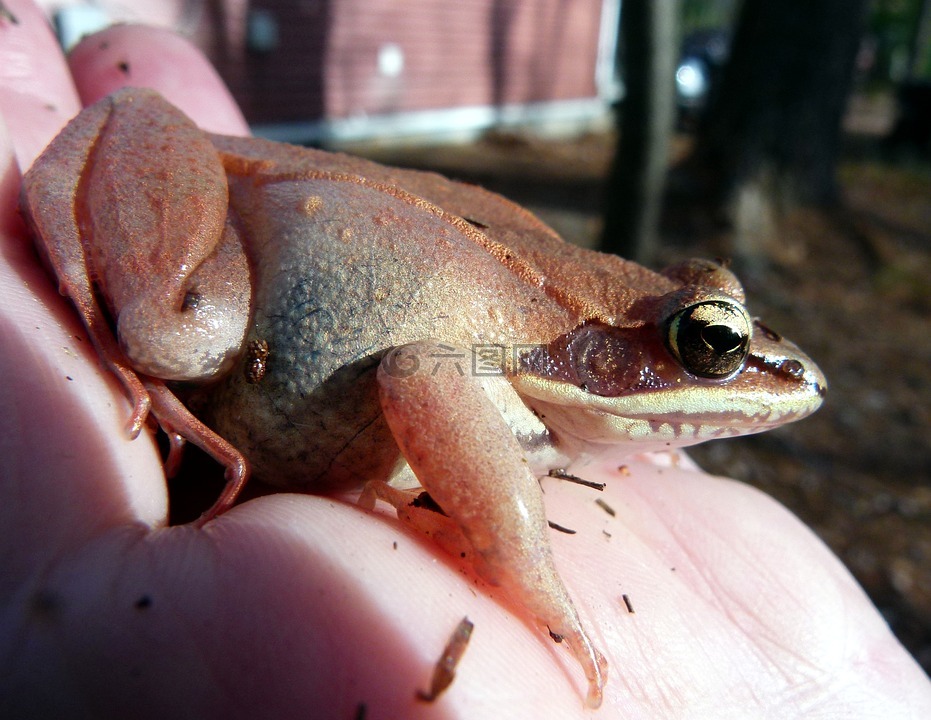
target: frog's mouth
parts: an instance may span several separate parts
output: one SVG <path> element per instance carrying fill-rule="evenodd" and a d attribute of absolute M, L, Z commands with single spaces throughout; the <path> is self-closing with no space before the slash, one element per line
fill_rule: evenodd
<path fill-rule="evenodd" d="M 800 352 L 775 356 L 751 355 L 741 372 L 722 381 L 687 376 L 677 383 L 641 388 L 616 396 L 600 396 L 576 385 L 531 374 L 518 374 L 511 378 L 512 385 L 545 425 L 558 432 L 592 443 L 635 443 L 640 451 L 690 445 L 716 438 L 756 433 L 806 417 L 822 404 L 826 391 L 825 378 L 814 363 Z"/>

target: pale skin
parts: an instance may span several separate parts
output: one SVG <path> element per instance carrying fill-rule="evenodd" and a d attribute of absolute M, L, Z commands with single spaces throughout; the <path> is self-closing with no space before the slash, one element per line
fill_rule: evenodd
<path fill-rule="evenodd" d="M 340 501 L 282 494 L 245 503 L 200 532 L 186 528 L 150 531 L 164 517 L 164 487 L 157 458 L 148 440 L 125 441 L 126 396 L 71 335 L 83 333 L 27 251 L 10 253 L 16 273 L 4 282 L 4 312 L 28 289 L 38 288 L 41 305 L 4 322 L 4 377 L 25 399 L 5 394 L 5 441 L 16 450 L 2 487 L 15 489 L 5 521 L 7 551 L 21 593 L 13 615 L 30 643 L 15 646 L 19 699 L 30 693 L 51 705 L 74 696 L 81 707 L 138 714 L 140 696 L 149 715 L 178 715 L 175 703 L 246 716 L 252 702 L 270 715 L 351 715 L 361 703 L 390 715 L 524 716 L 528 713 L 583 716 L 584 679 L 566 652 L 540 636 L 523 615 L 455 562 L 400 527 L 387 513 L 376 518 Z M 608 481 L 604 499 L 619 515 L 592 514 L 592 490 L 545 480 L 547 516 L 565 526 L 598 530 L 552 538 L 557 565 L 612 667 L 601 716 L 727 715 L 746 716 L 751 703 L 789 717 L 815 702 L 828 704 L 840 718 L 854 706 L 900 707 L 919 716 L 928 706 L 928 686 L 839 565 L 796 521 L 766 498 L 738 485 L 683 469 L 628 462 L 628 476 L 611 467 L 585 470 L 586 478 Z M 438 654 L 463 613 L 476 625 L 452 689 L 430 708 L 416 703 L 413 690 L 425 686 Z M 146 56 L 165 58 L 158 35 L 146 46 L 137 37 L 127 44 L 133 70 L 142 74 Z M 627 593 L 637 613 L 630 616 L 619 599 Z M 189 61 L 183 61 L 187 82 L 197 76 Z M 243 658 L 247 658 L 249 683 L 241 682 Z M 119 48 L 121 32 L 114 32 L 110 48 Z M 61 443 L 62 454 L 49 452 L 50 442 Z M 19 126 L 37 126 L 43 114 Z M 125 683 L 112 682 L 124 670 Z"/>

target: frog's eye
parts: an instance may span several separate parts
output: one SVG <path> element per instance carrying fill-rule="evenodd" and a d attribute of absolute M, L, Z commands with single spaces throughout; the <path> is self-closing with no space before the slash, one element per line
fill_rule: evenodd
<path fill-rule="evenodd" d="M 735 372 L 741 367 L 747 356 L 751 334 L 749 318 L 737 303 L 720 300 L 709 300 L 686 307 L 673 315 L 668 324 L 667 345 L 673 354 L 688 372 L 701 377 L 712 378 L 723 378 Z"/>

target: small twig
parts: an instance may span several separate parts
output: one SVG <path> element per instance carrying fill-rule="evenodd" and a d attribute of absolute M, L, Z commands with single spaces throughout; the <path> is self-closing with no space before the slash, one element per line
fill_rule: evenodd
<path fill-rule="evenodd" d="M 603 491 L 607 484 L 597 482 L 589 481 L 569 473 L 564 468 L 556 468 L 549 471 L 547 476 L 564 480 L 600 491 Z"/>
<path fill-rule="evenodd" d="M 475 625 L 465 616 L 453 632 L 440 658 L 435 666 L 429 691 L 418 690 L 416 696 L 420 701 L 433 702 L 449 687 L 455 676 L 455 671 L 465 651 Z"/>
<path fill-rule="evenodd" d="M 611 516 L 613 517 L 616 515 L 616 511 L 602 499 L 599 498 L 595 500 L 595 503 Z"/>
<path fill-rule="evenodd" d="M 567 534 L 576 534 L 577 531 L 560 525 L 552 521 L 548 521 L 548 524 L 551 529 Z"/>

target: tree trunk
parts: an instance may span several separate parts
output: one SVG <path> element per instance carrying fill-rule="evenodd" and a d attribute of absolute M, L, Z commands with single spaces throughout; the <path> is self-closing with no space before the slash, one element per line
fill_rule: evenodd
<path fill-rule="evenodd" d="M 679 12 L 679 0 L 623 0 L 621 15 L 621 34 L 626 92 L 618 123 L 619 142 L 606 187 L 605 225 L 600 249 L 647 262 L 655 253 L 656 238 L 669 150 L 669 142 L 675 111 L 674 78 L 678 49 L 677 23 Z"/>
<path fill-rule="evenodd" d="M 931 37 L 931 0 L 921 0 L 916 9 L 916 16 L 914 20 L 914 27 L 909 47 L 909 55 L 908 68 L 906 80 L 914 82 L 923 76 L 928 60 L 928 48 Z"/>
<path fill-rule="evenodd" d="M 841 125 L 869 0 L 744 0 L 722 84 L 699 134 L 694 158 L 702 193 L 736 225 L 738 239 L 760 228 L 786 208 L 799 205 L 832 206 L 838 199 L 836 170 L 841 138 Z"/>

